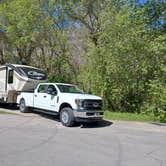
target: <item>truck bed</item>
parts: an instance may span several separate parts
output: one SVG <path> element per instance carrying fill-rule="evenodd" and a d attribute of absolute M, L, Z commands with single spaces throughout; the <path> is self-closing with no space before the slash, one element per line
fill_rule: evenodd
<path fill-rule="evenodd" d="M 21 96 L 20 94 L 17 99 L 17 103 L 19 104 L 19 102 L 23 95 L 25 99 L 26 97 L 26 105 L 30 107 L 33 107 L 34 103 L 34 91 L 29 91 L 27 92 L 21 92 Z"/>

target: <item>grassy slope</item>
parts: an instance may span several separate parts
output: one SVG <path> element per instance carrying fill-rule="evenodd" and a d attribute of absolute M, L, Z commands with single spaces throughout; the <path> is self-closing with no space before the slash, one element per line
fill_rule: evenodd
<path fill-rule="evenodd" d="M 7 112 L 3 111 L 0 110 L 0 114 L 9 114 Z"/>
<path fill-rule="evenodd" d="M 16 115 L 16 113 L 12 113 L 0 110 L 0 114 L 11 114 Z"/>
<path fill-rule="evenodd" d="M 105 111 L 104 115 L 105 119 L 112 120 L 117 120 L 132 121 L 147 122 L 157 122 L 157 119 L 152 115 L 137 114 L 135 113 L 125 113 L 115 112 Z M 16 114 L 14 113 L 10 113 L 0 110 L 0 114 Z"/>
<path fill-rule="evenodd" d="M 157 119 L 152 115 L 137 114 L 135 113 L 125 113 L 115 112 L 105 111 L 104 117 L 106 118 L 104 119 L 114 120 L 118 120 L 133 121 L 148 122 L 157 122 Z"/>

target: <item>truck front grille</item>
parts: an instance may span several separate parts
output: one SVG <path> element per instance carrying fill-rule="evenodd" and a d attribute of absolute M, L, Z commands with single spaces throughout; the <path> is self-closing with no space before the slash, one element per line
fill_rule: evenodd
<path fill-rule="evenodd" d="M 102 100 L 84 100 L 83 107 L 88 110 L 102 110 L 103 105 Z"/>

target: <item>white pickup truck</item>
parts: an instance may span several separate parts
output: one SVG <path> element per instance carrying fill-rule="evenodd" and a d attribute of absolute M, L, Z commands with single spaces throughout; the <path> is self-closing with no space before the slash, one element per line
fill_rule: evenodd
<path fill-rule="evenodd" d="M 102 109 L 103 105 L 102 100 L 100 97 L 88 94 L 86 94 L 76 86 L 71 84 L 57 83 L 40 83 L 34 91 L 35 92 L 21 92 L 19 96 L 18 94 L 17 101 L 21 112 L 25 113 L 29 111 L 30 109 L 34 109 L 38 111 L 54 115 L 59 115 L 61 123 L 65 126 L 71 126 L 73 125 L 75 121 L 85 121 L 83 122 L 92 121 L 98 121 L 102 120 L 103 116 L 103 111 Z"/>

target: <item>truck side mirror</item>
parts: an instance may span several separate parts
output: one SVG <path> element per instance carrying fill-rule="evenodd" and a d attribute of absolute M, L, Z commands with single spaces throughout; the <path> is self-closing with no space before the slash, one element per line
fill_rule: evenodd
<path fill-rule="evenodd" d="M 47 90 L 47 94 L 51 94 L 52 93 L 52 89 L 50 88 L 48 89 Z"/>
<path fill-rule="evenodd" d="M 52 91 L 51 94 L 52 95 L 56 96 L 57 95 L 57 91 Z"/>
<path fill-rule="evenodd" d="M 57 91 L 53 90 L 52 88 L 48 88 L 47 93 L 48 94 L 53 95 L 57 95 Z"/>

